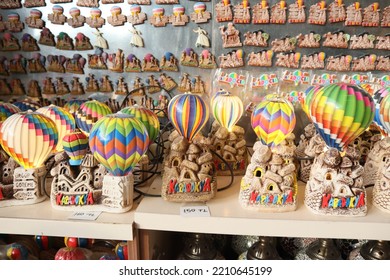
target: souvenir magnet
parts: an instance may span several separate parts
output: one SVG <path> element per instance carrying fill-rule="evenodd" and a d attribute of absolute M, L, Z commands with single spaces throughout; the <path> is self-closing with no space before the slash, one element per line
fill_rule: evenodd
<path fill-rule="evenodd" d="M 57 38 L 56 47 L 57 49 L 66 50 L 73 50 L 74 46 L 73 45 L 73 41 L 68 34 L 64 32 L 60 32 L 58 36 L 57 34 L 56 40 Z"/>
<path fill-rule="evenodd" d="M 142 37 L 139 35 L 143 35 L 142 34 L 140 31 L 136 30 L 136 28 L 131 24 L 129 31 L 133 34 L 132 35 L 130 45 L 137 47 L 144 47 L 144 45 Z"/>
<path fill-rule="evenodd" d="M 180 5 L 174 5 L 173 10 L 173 15 L 169 16 L 169 23 L 170 23 L 174 26 L 182 26 L 186 25 L 189 21 L 189 16 L 185 14 L 185 10 L 184 6 Z"/>
<path fill-rule="evenodd" d="M 196 52 L 191 48 L 187 48 L 181 52 L 180 64 L 184 66 L 197 67 L 198 67 L 198 56 Z"/>
<path fill-rule="evenodd" d="M 356 35 L 352 35 L 350 39 L 349 48 L 350 49 L 372 49 L 376 46 L 375 45 L 374 43 L 376 39 L 375 35 L 370 34 L 366 32 L 362 33 L 364 34 Z"/>
<path fill-rule="evenodd" d="M 277 52 L 287 52 L 294 51 L 296 47 L 297 39 L 298 38 L 286 36 L 285 38 L 280 39 L 276 39 L 271 42 L 272 50 L 272 51 Z"/>
<path fill-rule="evenodd" d="M 335 1 L 328 5 L 328 19 L 330 23 L 344 22 L 346 18 L 346 14 L 345 5 L 343 4 L 343 0 L 333 0 Z"/>
<path fill-rule="evenodd" d="M 51 77 L 45 77 L 47 78 L 43 81 L 43 85 L 42 94 L 48 95 L 52 95 L 56 94 L 56 90 L 53 82 L 52 81 Z"/>
<path fill-rule="evenodd" d="M 128 4 L 133 4 L 146 5 L 150 5 L 151 3 L 151 1 L 149 0 L 128 0 Z"/>
<path fill-rule="evenodd" d="M 181 75 L 178 87 L 178 90 L 181 92 L 191 92 L 192 87 L 191 80 L 188 73 L 182 73 L 182 75 Z"/>
<path fill-rule="evenodd" d="M 96 41 L 94 45 L 96 47 L 102 49 L 108 49 L 108 44 L 105 38 L 102 37 L 103 33 L 98 30 L 100 29 L 96 29 L 96 32 L 92 32 L 95 36 L 96 34 Z"/>
<path fill-rule="evenodd" d="M 282 0 L 271 7 L 271 13 L 270 22 L 274 24 L 285 24 L 286 22 L 287 15 L 286 10 L 286 2 L 283 0 Z"/>
<path fill-rule="evenodd" d="M 24 7 L 28 8 L 37 7 L 41 7 L 46 6 L 45 0 L 25 0 L 23 6 L 24 4 Z"/>
<path fill-rule="evenodd" d="M 65 73 L 64 62 L 65 64 L 66 59 L 67 58 L 62 55 L 48 55 L 47 57 L 48 65 L 47 70 L 51 72 L 61 73 Z"/>
<path fill-rule="evenodd" d="M 15 95 L 21 96 L 26 95 L 26 93 L 23 84 L 20 79 L 12 79 L 10 85 L 12 90 L 12 94 Z"/>
<path fill-rule="evenodd" d="M 303 23 L 306 21 L 305 6 L 303 2 L 303 0 L 297 0 L 296 2 L 289 5 L 288 10 L 289 8 L 288 15 L 288 19 L 289 23 Z"/>
<path fill-rule="evenodd" d="M 250 46 L 264 47 L 268 47 L 268 44 L 269 34 L 261 30 L 260 30 L 252 32 L 248 31 L 244 34 L 244 38 L 243 45 Z"/>
<path fill-rule="evenodd" d="M 79 32 L 74 39 L 75 44 L 75 50 L 81 50 L 79 51 L 88 50 L 94 49 L 93 48 L 90 42 L 90 39 L 82 33 Z"/>
<path fill-rule="evenodd" d="M 137 4 L 135 4 L 130 6 L 130 14 L 131 15 L 127 16 L 127 21 L 133 25 L 142 24 L 146 21 L 147 17 L 146 14 L 141 11 L 141 6 Z"/>
<path fill-rule="evenodd" d="M 366 72 L 373 71 L 377 68 L 375 68 L 377 59 L 377 55 L 373 54 L 368 54 L 358 57 L 354 57 L 352 60 L 351 71 L 360 72 Z"/>
<path fill-rule="evenodd" d="M 377 58 L 376 69 L 374 70 L 381 71 L 386 71 L 386 72 L 390 71 L 390 55 L 386 55 L 388 56 L 380 56 Z"/>
<path fill-rule="evenodd" d="M 242 3 L 241 3 L 234 5 L 233 12 L 234 15 L 233 20 L 234 23 L 243 24 L 251 23 L 250 22 L 251 18 L 250 17 L 250 5 L 248 0 L 242 0 Z"/>
<path fill-rule="evenodd" d="M 92 28 L 101 28 L 105 23 L 105 19 L 100 17 L 102 13 L 101 10 L 97 8 L 92 8 L 90 11 L 90 17 L 87 17 L 86 19 L 86 23 Z"/>
<path fill-rule="evenodd" d="M 82 7 L 87 7 L 94 8 L 99 7 L 99 0 L 77 0 L 77 4 L 75 5 Z"/>
<path fill-rule="evenodd" d="M 16 13 L 12 13 L 7 16 L 8 21 L 4 22 L 4 28 L 10 32 L 20 32 L 23 30 L 24 26 L 24 25 L 20 20 L 20 18 L 18 14 Z"/>
<path fill-rule="evenodd" d="M 9 70 L 8 68 L 9 64 L 7 58 L 8 57 L 2 56 L 0 58 L 0 75 L 4 76 L 8 76 L 9 74 Z"/>
<path fill-rule="evenodd" d="M 239 50 L 234 50 L 229 52 L 226 54 L 222 54 L 222 55 L 218 57 L 220 61 L 219 66 L 222 68 L 232 68 L 243 67 L 244 65 L 244 61 L 243 56 L 244 58 L 244 53 L 242 49 L 237 49 Z"/>
<path fill-rule="evenodd" d="M 288 53 L 279 53 L 276 55 L 276 59 L 275 66 L 280 67 L 292 68 L 296 69 L 299 68 L 299 64 L 301 56 L 301 53 L 297 52 L 290 52 Z"/>
<path fill-rule="evenodd" d="M 379 13 L 380 11 L 378 2 L 375 2 L 368 6 L 369 7 L 364 8 L 362 26 L 371 27 L 375 27 L 379 26 L 380 22 L 380 15 Z"/>
<path fill-rule="evenodd" d="M 296 37 L 297 39 L 297 46 L 300 48 L 319 48 L 320 46 L 321 35 L 313 32 L 308 33 L 310 34 L 300 34 Z"/>
<path fill-rule="evenodd" d="M 100 48 L 96 48 L 94 54 L 88 54 L 88 67 L 91 69 L 107 69 L 107 65 L 106 64 L 108 56 L 109 55 Z"/>
<path fill-rule="evenodd" d="M 124 0 L 102 0 L 102 4 L 111 4 L 124 3 Z"/>
<path fill-rule="evenodd" d="M 81 95 L 85 94 L 83 86 L 81 82 L 80 82 L 78 77 L 73 77 L 71 81 L 71 95 Z"/>
<path fill-rule="evenodd" d="M 317 69 L 324 69 L 325 67 L 325 58 L 326 56 L 324 52 L 318 52 L 320 53 L 316 53 L 308 55 L 303 55 L 301 59 L 301 69 L 308 69 L 312 70 Z"/>
<path fill-rule="evenodd" d="M 233 14 L 231 5 L 230 0 L 221 0 L 220 2 L 215 5 L 215 9 L 216 19 L 217 22 L 221 22 L 232 21 L 233 19 Z"/>
<path fill-rule="evenodd" d="M 179 2 L 179 0 L 156 0 L 156 4 L 178 4 Z"/>
<path fill-rule="evenodd" d="M 211 13 L 208 11 L 206 11 L 206 6 L 204 3 L 198 2 L 194 4 L 193 9 L 194 7 L 194 12 L 190 14 L 190 20 L 198 24 L 203 23 L 207 23 L 208 21 L 211 17 Z"/>
<path fill-rule="evenodd" d="M 326 23 L 326 19 L 327 15 L 326 12 L 327 10 L 326 3 L 325 1 L 321 1 L 317 3 L 310 6 L 309 12 L 308 21 L 309 24 L 320 25 L 325 25 Z"/>
<path fill-rule="evenodd" d="M 83 71 L 86 61 L 86 59 L 79 54 L 74 54 L 72 58 L 71 59 L 67 59 L 65 63 L 65 71 L 68 73 L 80 74 L 84 74 L 84 69 Z"/>
<path fill-rule="evenodd" d="M 152 10 L 152 15 L 149 21 L 150 21 L 151 24 L 156 27 L 164 27 L 169 21 L 169 17 L 164 15 L 165 11 L 165 9 L 161 7 L 157 7 Z"/>
<path fill-rule="evenodd" d="M 155 75 L 151 75 L 146 79 L 146 83 L 148 86 L 148 92 L 151 94 L 158 92 L 162 89 L 161 88 L 158 81 L 154 76 Z"/>
<path fill-rule="evenodd" d="M 88 75 L 85 79 L 87 83 L 85 91 L 88 92 L 96 92 L 100 91 L 98 83 L 96 79 L 95 78 L 94 74 L 90 73 Z"/>
<path fill-rule="evenodd" d="M 117 86 L 114 92 L 114 94 L 119 95 L 126 95 L 128 94 L 128 90 L 127 85 L 125 82 L 123 76 L 119 77 L 116 83 Z"/>
<path fill-rule="evenodd" d="M 201 76 L 197 75 L 196 75 L 192 81 L 191 92 L 195 94 L 199 94 L 202 95 L 206 93 L 205 85 L 204 81 L 201 80 Z"/>
<path fill-rule="evenodd" d="M 26 24 L 30 27 L 33 28 L 42 29 L 46 23 L 41 19 L 42 15 L 41 11 L 37 9 L 31 9 L 30 12 L 30 16 L 26 17 L 25 20 Z"/>
<path fill-rule="evenodd" d="M 67 23 L 74 28 L 82 27 L 84 24 L 86 20 L 86 18 L 80 14 L 80 9 L 76 7 L 74 7 L 69 10 L 69 13 L 71 17 L 67 19 Z"/>
<path fill-rule="evenodd" d="M 348 48 L 349 41 L 350 37 L 350 35 L 345 33 L 344 31 L 337 31 L 333 32 L 329 32 L 323 35 L 323 38 L 324 40 L 322 45 L 325 47 L 336 48 Z"/>
<path fill-rule="evenodd" d="M 149 54 L 146 54 L 142 62 L 142 71 L 159 72 L 160 70 L 159 66 L 159 62 L 152 54 L 148 53 Z"/>
<path fill-rule="evenodd" d="M 351 67 L 352 56 L 350 55 L 341 55 L 337 56 L 330 56 L 330 57 L 326 59 L 326 70 L 331 71 L 337 71 L 341 72 L 350 71 Z"/>
<path fill-rule="evenodd" d="M 22 7 L 21 0 L 2 0 L 0 3 L 0 8 L 3 9 L 13 9 L 20 8 Z"/>
<path fill-rule="evenodd" d="M 266 67 L 271 67 L 272 65 L 272 60 L 274 53 L 272 50 L 262 50 L 264 51 L 255 52 L 251 52 L 248 56 L 248 64 L 249 66 Z"/>
<path fill-rule="evenodd" d="M 64 82 L 62 77 L 56 77 L 56 89 L 57 95 L 62 95 L 69 94 L 70 92 L 68 85 Z"/>
<path fill-rule="evenodd" d="M 30 73 L 41 73 L 46 72 L 45 65 L 46 59 L 47 58 L 39 53 L 34 53 L 33 56 L 33 58 L 28 60 L 28 63 L 27 67 Z"/>
<path fill-rule="evenodd" d="M 54 36 L 49 29 L 44 27 L 40 33 L 40 37 L 38 43 L 44 45 L 50 46 L 54 46 L 56 45 L 55 41 Z"/>
<path fill-rule="evenodd" d="M 268 0 L 261 0 L 260 3 L 255 4 L 252 9 L 252 23 L 255 24 L 267 24 L 270 22 L 270 18 L 269 5 L 267 1 Z"/>
<path fill-rule="evenodd" d="M 101 79 L 100 80 L 100 87 L 99 87 L 101 92 L 113 92 L 113 88 L 112 83 L 109 79 L 108 75 L 103 75 Z"/>
<path fill-rule="evenodd" d="M 381 26 L 384 27 L 390 27 L 390 6 L 388 6 L 384 8 L 382 14 Z"/>
<path fill-rule="evenodd" d="M 27 92 L 27 96 L 30 97 L 38 98 L 42 96 L 41 91 L 41 89 L 37 80 L 30 80 L 29 84 L 28 82 Z"/>
<path fill-rule="evenodd" d="M 38 47 L 36 39 L 31 36 L 30 34 L 26 33 L 24 33 L 21 39 L 22 43 L 21 50 L 22 48 L 22 51 L 30 52 L 35 51 L 39 51 L 39 47 Z"/>
<path fill-rule="evenodd" d="M 166 52 L 163 56 L 160 61 L 160 66 L 161 70 L 166 71 L 178 71 L 178 62 L 174 55 L 170 52 Z"/>
<path fill-rule="evenodd" d="M 229 48 L 233 47 L 242 46 L 242 42 L 241 44 L 239 33 L 241 32 L 234 27 L 233 23 L 229 22 L 227 26 L 227 28 L 224 26 L 220 26 L 219 28 L 221 36 L 222 34 L 223 48 Z"/>
<path fill-rule="evenodd" d="M 177 83 L 169 76 L 164 73 L 161 73 L 159 78 L 159 82 L 162 87 L 167 91 L 171 91 L 173 89 L 177 86 Z"/>
<path fill-rule="evenodd" d="M 10 73 L 21 74 L 26 74 L 26 69 L 25 69 L 27 62 L 26 58 L 25 58 L 20 54 L 14 54 L 13 58 L 11 59 L 10 60 L 9 69 Z"/>
<path fill-rule="evenodd" d="M 6 32 L 8 33 L 4 33 L 2 37 L 0 42 L 1 42 L 0 46 L 2 51 L 15 51 L 20 50 L 20 46 L 17 38 L 12 35 L 13 34 Z"/>
<path fill-rule="evenodd" d="M 112 25 L 113 26 L 119 26 L 124 25 L 127 19 L 126 20 L 126 16 L 122 15 L 122 11 L 120 7 L 118 6 L 113 6 L 110 10 L 111 16 L 108 16 L 107 19 L 108 23 Z"/>
<path fill-rule="evenodd" d="M 115 52 L 117 53 L 109 54 L 108 57 L 107 66 L 110 71 L 121 73 L 123 72 L 124 62 L 124 54 L 122 49 L 119 49 Z"/>
<path fill-rule="evenodd" d="M 0 79 L 0 95 L 10 95 L 12 91 L 6 79 Z"/>
<path fill-rule="evenodd" d="M 207 48 L 210 47 L 209 37 L 208 39 L 207 35 L 207 31 L 206 31 L 198 26 L 198 28 L 192 31 L 198 34 L 198 36 L 195 45 L 197 47 L 203 47 Z"/>
<path fill-rule="evenodd" d="M 206 49 L 202 51 L 199 57 L 199 68 L 208 69 L 210 69 L 217 68 L 217 64 L 215 58 L 215 56 L 208 50 Z"/>
<path fill-rule="evenodd" d="M 125 71 L 128 72 L 140 72 L 142 71 L 141 62 L 134 54 L 129 54 L 126 59 L 125 62 Z"/>
<path fill-rule="evenodd" d="M 48 19 L 52 24 L 56 24 L 63 25 L 67 20 L 66 16 L 63 15 L 64 10 L 62 6 L 58 5 L 54 5 L 52 8 L 52 12 L 54 13 L 48 14 Z"/>
<path fill-rule="evenodd" d="M 346 12 L 345 26 L 358 26 L 362 25 L 362 10 L 360 7 L 360 2 L 355 2 L 347 7 Z"/>
<path fill-rule="evenodd" d="M 375 48 L 381 50 L 390 50 L 390 33 L 389 35 L 381 36 L 377 36 L 376 39 L 376 43 Z"/>

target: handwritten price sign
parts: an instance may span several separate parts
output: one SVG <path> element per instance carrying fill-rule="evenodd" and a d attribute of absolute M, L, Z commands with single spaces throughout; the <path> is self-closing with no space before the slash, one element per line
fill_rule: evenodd
<path fill-rule="evenodd" d="M 208 206 L 184 206 L 180 208 L 180 215 L 184 217 L 210 217 L 210 212 Z"/>

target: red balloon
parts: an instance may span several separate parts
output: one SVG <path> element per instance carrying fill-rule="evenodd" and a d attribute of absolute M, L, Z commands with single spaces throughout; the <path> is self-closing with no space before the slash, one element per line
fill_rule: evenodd
<path fill-rule="evenodd" d="M 57 260 L 86 260 L 87 258 L 83 249 L 76 247 L 65 247 L 60 249 L 59 249 L 56 254 L 54 259 Z"/>

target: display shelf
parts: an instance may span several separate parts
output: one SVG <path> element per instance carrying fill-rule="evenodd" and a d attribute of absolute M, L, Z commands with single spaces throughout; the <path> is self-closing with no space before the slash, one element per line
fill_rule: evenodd
<path fill-rule="evenodd" d="M 218 234 L 249 235 L 288 237 L 306 237 L 352 239 L 390 240 L 390 215 L 378 209 L 371 204 L 371 188 L 367 190 L 368 202 L 368 214 L 363 217 L 347 217 L 325 216 L 313 214 L 303 203 L 305 184 L 300 181 L 298 191 L 298 206 L 296 211 L 281 213 L 264 213 L 243 209 L 238 202 L 240 177 L 236 177 L 232 186 L 226 190 L 218 192 L 216 197 L 205 203 L 208 206 L 212 217 L 180 217 L 180 206 L 203 205 L 204 203 L 178 203 L 165 201 L 161 198 L 151 197 L 144 197 L 135 212 L 135 222 L 138 229 L 175 231 L 182 232 L 192 232 Z M 158 177 L 149 188 L 149 193 L 159 193 L 162 179 Z M 226 185 L 231 177 L 218 177 L 217 181 L 220 188 Z"/>
<path fill-rule="evenodd" d="M 43 202 L 31 205 L 0 208 L 0 233 L 13 234 L 39 235 L 56 236 L 71 236 L 100 239 L 121 240 L 131 241 L 134 237 L 133 232 L 134 210 L 137 207 L 135 202 L 132 210 L 128 212 L 119 214 L 103 213 L 94 221 L 74 220 L 68 219 L 73 212 L 65 211 L 61 211 L 53 209 L 50 203 L 49 198 Z"/>

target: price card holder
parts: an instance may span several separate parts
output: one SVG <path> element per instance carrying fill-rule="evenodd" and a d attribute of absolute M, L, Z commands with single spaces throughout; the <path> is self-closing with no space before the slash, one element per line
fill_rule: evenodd
<path fill-rule="evenodd" d="M 210 214 L 209 207 L 205 205 L 203 206 L 184 206 L 180 207 L 180 216 L 187 217 L 210 217 Z"/>
<path fill-rule="evenodd" d="M 89 212 L 78 211 L 74 212 L 68 217 L 68 219 L 75 220 L 86 220 L 93 221 L 97 219 L 100 215 L 102 212 L 93 211 Z"/>

